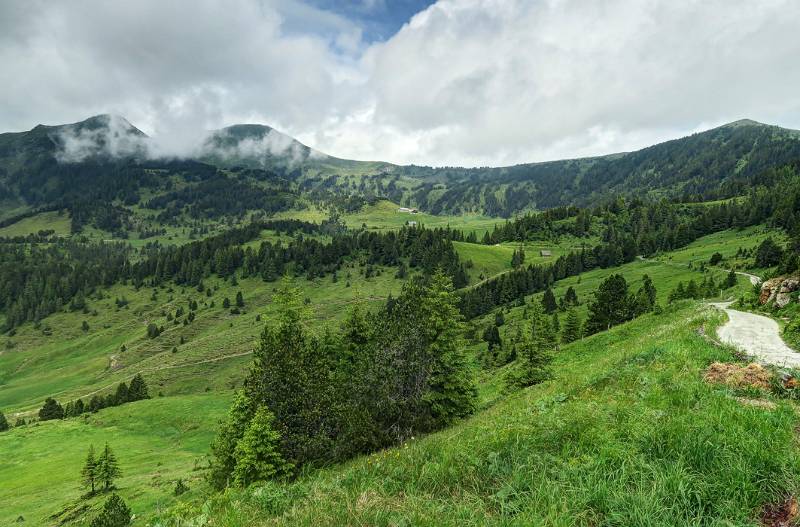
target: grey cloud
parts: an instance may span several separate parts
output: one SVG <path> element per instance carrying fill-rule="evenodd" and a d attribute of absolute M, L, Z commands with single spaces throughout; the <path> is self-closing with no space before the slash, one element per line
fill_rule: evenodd
<path fill-rule="evenodd" d="M 0 86 L 0 130 L 24 130 L 40 122 L 72 122 L 97 113 L 121 114 L 153 137 L 150 155 L 189 155 L 203 143 L 206 131 L 242 121 L 272 125 L 331 155 L 406 163 L 486 165 L 503 164 L 628 150 L 743 117 L 800 128 L 800 39 L 795 38 L 800 19 L 800 3 L 793 0 L 677 2 L 670 0 L 529 1 L 525 0 L 442 0 L 416 16 L 388 41 L 365 46 L 358 25 L 295 0 L 178 1 L 106 2 L 87 0 L 63 3 L 35 1 L 0 3 L 0 60 L 7 78 Z M 270 153 L 271 144 L 251 146 Z"/>

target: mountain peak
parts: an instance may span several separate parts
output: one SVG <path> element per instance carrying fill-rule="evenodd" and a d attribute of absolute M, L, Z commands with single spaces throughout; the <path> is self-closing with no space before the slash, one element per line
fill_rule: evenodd
<path fill-rule="evenodd" d="M 723 128 L 736 128 L 749 126 L 766 127 L 772 126 L 751 119 L 743 118 L 721 126 Z"/>

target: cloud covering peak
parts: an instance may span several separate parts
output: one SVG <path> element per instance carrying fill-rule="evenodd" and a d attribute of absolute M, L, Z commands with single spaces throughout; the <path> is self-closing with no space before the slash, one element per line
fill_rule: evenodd
<path fill-rule="evenodd" d="M 37 122 L 67 122 L 104 111 L 124 115 L 147 132 L 164 155 L 189 153 L 203 142 L 207 130 L 238 122 L 267 122 L 314 147 L 338 157 L 436 165 L 505 164 L 628 150 L 744 117 L 800 129 L 800 68 L 798 64 L 800 4 L 792 0 L 677 2 L 666 0 L 559 0 L 535 2 L 524 0 L 440 0 L 414 16 L 386 41 L 366 41 L 359 21 L 298 0 L 195 0 L 120 2 L 77 0 L 68 4 L 32 0 L 0 3 L 0 58 L 6 81 L 0 85 L 0 130 L 25 130 Z M 75 152 L 85 151 L 87 135 L 71 137 Z M 278 136 L 261 145 L 267 151 L 281 142 Z M 113 144 L 122 153 L 131 145 Z"/>

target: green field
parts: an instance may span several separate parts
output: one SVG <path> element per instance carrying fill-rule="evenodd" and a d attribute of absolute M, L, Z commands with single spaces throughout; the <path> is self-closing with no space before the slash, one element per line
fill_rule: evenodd
<path fill-rule="evenodd" d="M 11 483 L 0 485 L 0 525 L 10 525 L 22 515 L 25 525 L 50 525 L 67 519 L 85 525 L 95 512 L 87 509 L 102 505 L 103 496 L 81 501 L 80 470 L 90 444 L 100 451 L 107 442 L 119 458 L 122 475 L 117 484 L 120 494 L 138 515 L 150 515 L 177 503 L 172 491 L 178 478 L 184 479 L 192 490 L 182 500 L 197 496 L 204 487 L 201 473 L 194 468 L 201 467 L 218 422 L 225 414 L 230 400 L 226 392 L 209 395 L 157 398 L 103 410 L 97 414 L 60 421 L 51 421 L 14 429 L 0 435 L 0 452 L 4 452 L 0 462 L 0 481 Z"/>
<path fill-rule="evenodd" d="M 70 234 L 70 218 L 68 213 L 61 211 L 52 211 L 50 212 L 43 212 L 16 222 L 6 227 L 0 228 L 0 237 L 5 237 L 24 236 L 37 233 L 44 230 L 53 230 L 57 236 L 66 236 Z"/>
<path fill-rule="evenodd" d="M 366 225 L 369 230 L 387 230 L 398 229 L 410 222 L 415 222 L 428 228 L 449 227 L 462 230 L 466 233 L 474 231 L 478 236 L 482 236 L 484 232 L 488 231 L 507 220 L 479 215 L 439 216 L 420 212 L 415 214 L 407 212 L 399 212 L 400 205 L 382 199 L 373 205 L 367 205 L 357 212 L 345 214 L 341 217 L 350 228 L 358 228 Z M 291 218 L 318 223 L 328 217 L 328 213 L 316 208 L 310 208 L 302 211 L 290 211 L 277 214 L 277 218 Z"/>
<path fill-rule="evenodd" d="M 27 525 L 48 524 L 51 514 L 76 524 L 95 513 L 82 509 L 97 506 L 99 500 L 79 501 L 78 471 L 88 444 L 108 442 L 117 450 L 124 472 L 119 491 L 136 513 L 148 518 L 168 510 L 177 502 L 201 503 L 207 496 L 200 468 L 220 416 L 225 413 L 233 389 L 240 386 L 262 326 L 274 313 L 271 298 L 280 283 L 242 277 L 236 286 L 216 277 L 203 281 L 212 294 L 174 285 L 155 288 L 116 285 L 88 298 L 88 313 L 62 311 L 45 318 L 38 327 L 28 322 L 0 341 L 0 406 L 13 424 L 20 415 L 30 420 L 48 395 L 66 401 L 109 391 L 141 371 L 154 399 L 103 410 L 92 416 L 25 425 L 0 436 L 0 481 L 10 481 L 23 470 L 13 490 L 0 489 L 0 525 L 24 515 Z M 399 524 L 404 517 L 412 524 L 457 524 L 485 518 L 513 524 L 552 523 L 560 510 L 566 519 L 583 518 L 580 507 L 591 499 L 581 494 L 571 508 L 555 493 L 583 481 L 598 485 L 599 465 L 627 462 L 648 477 L 633 494 L 646 514 L 657 514 L 643 505 L 651 498 L 663 503 L 663 489 L 648 492 L 646 485 L 709 485 L 732 474 L 722 473 L 695 480 L 681 474 L 678 466 L 660 467 L 633 447 L 641 440 L 602 435 L 588 416 L 609 399 L 620 404 L 602 413 L 598 423 L 643 429 L 664 401 L 638 407 L 647 417 L 628 416 L 617 423 L 614 416 L 630 397 L 628 383 L 618 387 L 620 393 L 594 388 L 596 379 L 608 376 L 628 357 L 644 353 L 677 331 L 682 337 L 669 340 L 658 370 L 665 380 L 677 367 L 688 394 L 700 389 L 691 376 L 712 356 L 729 353 L 706 346 L 679 320 L 690 317 L 697 324 L 711 313 L 683 304 L 662 323 L 653 315 L 564 348 L 553 366 L 557 379 L 509 399 L 502 391 L 503 369 L 478 371 L 481 413 L 455 428 L 398 448 L 305 476 L 296 484 L 227 495 L 210 503 L 215 525 L 250 525 L 247 514 L 269 523 L 270 510 L 283 514 L 282 523 L 317 524 Z M 553 289 L 559 299 L 570 285 L 577 290 L 582 318 L 593 291 L 610 273 L 621 273 L 635 292 L 645 273 L 655 281 L 661 306 L 679 281 L 703 280 L 699 267 L 687 265 L 718 250 L 727 257 L 737 251 L 736 239 L 749 248 L 768 234 L 760 227 L 744 234 L 731 231 L 706 237 L 685 249 L 650 261 L 636 261 L 614 269 L 598 269 L 555 283 Z M 313 331 L 338 322 L 355 301 L 373 309 L 401 290 L 393 268 L 376 267 L 376 275 L 366 279 L 364 265 L 352 260 L 333 278 L 295 280 L 311 308 Z M 511 270 L 511 254 L 518 244 L 485 245 L 455 242 L 460 258 L 471 261 L 471 283 Z M 582 241 L 563 237 L 558 243 L 525 243 L 526 264 L 547 262 L 581 246 Z M 632 510 L 622 494 L 632 476 L 618 475 L 598 497 L 608 511 Z M 576 427 L 585 427 L 601 446 L 574 445 L 575 452 L 553 450 Z M 506 308 L 502 338 L 511 337 L 523 320 L 524 306 Z M 173 324 L 165 316 L 180 307 L 187 311 L 190 299 L 199 302 L 194 322 Z M 233 300 L 241 290 L 246 304 L 238 316 L 221 307 L 224 297 Z M 170 494 L 177 477 L 189 480 L 192 491 L 178 501 Z M 552 434 L 530 421 L 531 411 L 557 424 Z M 146 325 L 152 321 L 166 330 L 154 340 L 146 337 Z M 574 463 L 596 472 L 555 474 Z M 725 396 L 706 389 L 709 404 L 724 405 Z M 789 424 L 785 415 L 779 423 L 756 423 L 774 432 Z M 479 329 L 494 322 L 494 313 L 470 322 Z M 40 484 L 53 466 L 59 473 L 46 488 Z M 487 344 L 473 341 L 469 350 L 478 358 Z M 286 236 L 264 231 L 260 239 L 289 241 Z M 743 506 L 726 504 L 732 517 L 742 517 Z M 513 465 L 524 474 L 540 474 L 538 481 L 510 473 Z M 695 425 L 710 428 L 711 416 L 701 415 Z M 630 366 L 631 380 L 645 374 L 638 366 Z M 300 497 L 320 492 L 319 499 L 307 504 Z M 724 269 L 708 269 L 720 281 L 726 274 Z M 386 222 L 379 228 L 391 228 L 391 216 L 385 206 Z M 696 357 L 687 357 L 689 348 L 701 345 Z M 738 292 L 748 289 L 746 278 L 740 277 Z M 542 459 L 553 461 L 553 471 L 544 470 Z M 477 230 L 482 220 L 464 220 Z M 117 298 L 128 300 L 126 307 L 116 307 Z M 501 464 L 494 468 L 485 465 L 490 458 Z M 752 461 L 752 451 L 736 454 Z M 534 511 L 521 503 L 544 505 Z M 526 302 L 540 301 L 539 294 L 527 297 Z M 744 426 L 739 415 L 730 426 Z M 539 256 L 542 249 L 552 251 L 551 257 Z M 781 450 L 785 463 L 795 463 Z M 58 443 L 58 453 L 46 450 Z M 84 319 L 91 329 L 80 329 Z"/>

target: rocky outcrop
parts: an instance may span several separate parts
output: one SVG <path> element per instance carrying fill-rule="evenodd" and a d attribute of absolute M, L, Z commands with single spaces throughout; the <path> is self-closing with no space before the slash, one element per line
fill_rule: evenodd
<path fill-rule="evenodd" d="M 762 284 L 758 302 L 763 305 L 773 303 L 776 307 L 781 308 L 785 307 L 791 300 L 791 294 L 800 288 L 800 279 L 797 277 L 778 277 L 766 281 Z"/>
<path fill-rule="evenodd" d="M 762 283 L 759 299 L 759 303 L 763 305 L 771 302 L 777 294 L 779 287 L 784 278 L 772 278 Z"/>

